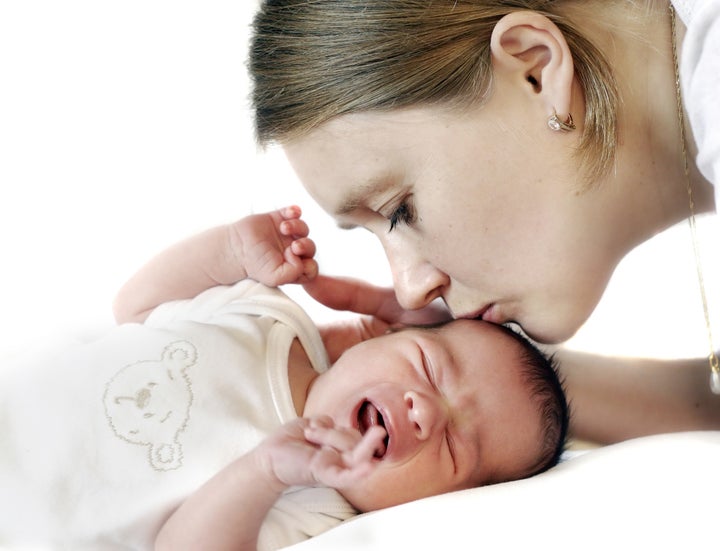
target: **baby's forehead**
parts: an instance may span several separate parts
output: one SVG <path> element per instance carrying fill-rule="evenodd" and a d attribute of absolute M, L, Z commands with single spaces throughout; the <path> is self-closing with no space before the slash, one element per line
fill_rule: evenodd
<path fill-rule="evenodd" d="M 521 335 L 510 328 L 477 319 L 456 319 L 435 324 L 420 326 L 406 326 L 393 331 L 400 334 L 409 330 L 420 336 L 431 339 L 441 346 L 455 362 L 476 367 L 480 365 L 493 365 L 500 369 L 511 370 L 515 367 L 519 367 L 525 356 L 524 350 L 529 346 Z"/>
<path fill-rule="evenodd" d="M 519 348 L 523 347 L 523 341 L 524 337 L 511 328 L 504 325 L 500 325 L 477 319 L 456 319 L 428 328 L 432 330 L 450 335 L 474 335 L 483 339 L 491 339 L 496 340 L 505 344 L 512 344 Z"/>
<path fill-rule="evenodd" d="M 516 388 L 520 387 L 527 388 L 526 366 L 528 362 L 528 352 L 532 346 L 524 337 L 510 328 L 478 320 L 455 320 L 433 330 L 445 341 L 446 348 L 459 370 L 465 373 L 468 384 L 478 376 L 476 383 L 486 388 L 495 387 L 505 388 L 509 385 Z"/>

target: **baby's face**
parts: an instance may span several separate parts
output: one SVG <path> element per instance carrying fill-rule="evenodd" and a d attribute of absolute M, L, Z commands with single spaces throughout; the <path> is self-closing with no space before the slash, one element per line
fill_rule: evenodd
<path fill-rule="evenodd" d="M 308 393 L 304 416 L 323 414 L 330 415 L 338 425 L 357 427 L 362 433 L 371 424 L 382 423 L 388 433 L 387 450 L 372 473 L 355 488 L 342 491 L 345 497 L 358 508 L 365 511 L 382 508 L 436 494 L 524 476 L 535 466 L 542 438 L 540 414 L 520 371 L 520 344 L 493 325 L 481 321 L 459 320 L 438 329 L 408 329 L 364 342 L 346 351 L 330 370 L 316 379 Z"/>

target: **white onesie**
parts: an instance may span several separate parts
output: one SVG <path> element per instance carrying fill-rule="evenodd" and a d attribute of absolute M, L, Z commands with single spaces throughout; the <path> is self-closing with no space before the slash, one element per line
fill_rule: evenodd
<path fill-rule="evenodd" d="M 143 324 L 127 324 L 114 329 L 97 341 L 52 353 L 45 351 L 0 371 L 0 546 L 22 541 L 60 549 L 151 549 L 154 537 L 166 518 L 187 496 L 234 459 L 245 453 L 280 425 L 296 417 L 290 393 L 287 371 L 288 352 L 295 336 L 301 341 L 316 371 L 328 370 L 327 358 L 317 329 L 301 308 L 280 291 L 246 279 L 232 287 L 215 287 L 192 299 L 160 305 Z M 336 491 L 324 488 L 295 488 L 283 494 L 261 529 L 260 549 L 276 549 L 312 536 L 357 513 Z"/>

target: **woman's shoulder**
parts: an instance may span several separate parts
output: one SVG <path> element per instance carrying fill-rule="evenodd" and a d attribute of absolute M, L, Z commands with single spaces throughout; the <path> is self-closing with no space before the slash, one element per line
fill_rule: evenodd
<path fill-rule="evenodd" d="M 715 97 L 720 84 L 720 56 L 709 54 L 720 51 L 720 3 L 715 0 L 673 0 L 674 5 L 687 28 L 683 41 L 680 59 L 680 73 L 685 106 L 698 150 L 697 165 L 702 174 L 716 187 L 716 206 L 719 202 L 717 189 L 720 184 L 720 128 L 715 123 L 720 117 L 720 106 Z"/>

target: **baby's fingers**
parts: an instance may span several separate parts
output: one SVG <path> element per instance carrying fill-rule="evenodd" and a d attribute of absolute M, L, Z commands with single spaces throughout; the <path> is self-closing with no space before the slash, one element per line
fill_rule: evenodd
<path fill-rule="evenodd" d="M 284 236 L 301 237 L 305 237 L 309 235 L 309 228 L 304 220 L 298 218 L 296 219 L 283 220 L 280 224 L 279 229 Z"/>
<path fill-rule="evenodd" d="M 296 219 L 301 217 L 302 213 L 301 208 L 296 205 L 291 205 L 279 209 L 277 211 L 283 219 L 288 220 Z"/>
<path fill-rule="evenodd" d="M 313 259 L 303 259 L 303 271 L 302 276 L 298 279 L 301 283 L 309 281 L 317 277 L 319 270 L 317 262 Z"/>
<path fill-rule="evenodd" d="M 380 446 L 384 449 L 383 439 L 386 433 L 382 427 L 376 426 L 371 428 L 361 437 L 355 446 L 348 450 L 344 451 L 334 446 L 324 445 L 319 449 L 312 462 L 311 469 L 316 482 L 339 489 L 356 484 L 369 474 L 377 464 L 373 459 Z M 335 429 L 327 429 L 313 428 L 318 431 L 326 430 L 328 435 L 334 432 L 334 437 L 342 436 L 343 431 L 339 431 Z M 360 432 L 354 431 L 358 437 Z M 338 441 L 334 438 L 330 440 Z"/>
<path fill-rule="evenodd" d="M 362 464 L 371 460 L 376 454 L 376 452 L 385 452 L 385 444 L 384 440 L 387 434 L 386 430 L 382 427 L 377 425 L 369 428 L 362 438 L 358 445 L 352 450 L 347 458 L 347 462 L 352 465 Z"/>
<path fill-rule="evenodd" d="M 300 283 L 305 283 L 313 279 L 317 276 L 319 268 L 317 262 L 310 256 L 308 257 L 295 254 L 293 246 L 297 241 L 285 249 L 283 256 L 286 264 L 285 269 L 286 273 L 282 283 L 287 283 L 291 282 Z M 311 240 L 307 239 L 305 245 L 298 245 L 299 250 L 306 250 L 314 254 L 314 244 Z"/>
<path fill-rule="evenodd" d="M 313 240 L 307 237 L 295 239 L 290 246 L 292 253 L 299 257 L 311 258 L 315 255 L 316 251 L 316 246 Z"/>
<path fill-rule="evenodd" d="M 317 445 L 329 447 L 342 452 L 348 451 L 358 445 L 362 439 L 362 435 L 358 430 L 347 427 L 331 427 L 312 422 L 310 426 L 306 427 L 304 433 L 307 440 Z"/>

